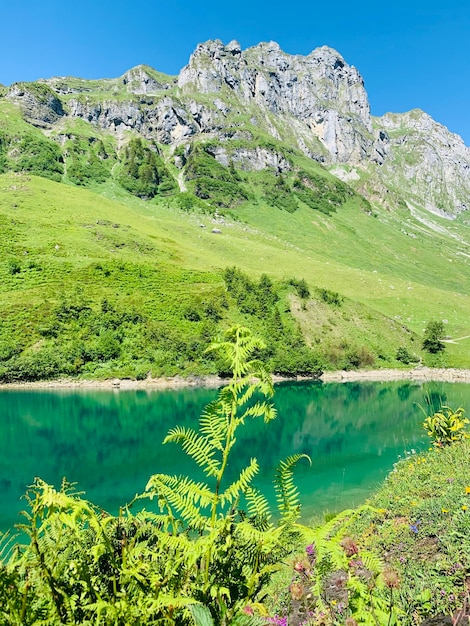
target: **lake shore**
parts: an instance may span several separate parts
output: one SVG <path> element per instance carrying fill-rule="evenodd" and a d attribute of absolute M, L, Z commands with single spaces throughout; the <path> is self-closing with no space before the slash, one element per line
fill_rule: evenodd
<path fill-rule="evenodd" d="M 148 378 L 144 380 L 121 379 L 93 380 L 81 380 L 65 379 L 45 381 L 6 383 L 0 385 L 0 389 L 115 389 L 175 389 L 187 387 L 201 387 L 216 388 L 225 385 L 228 380 L 215 376 L 192 376 L 188 377 L 176 376 L 163 378 Z M 359 370 L 324 372 L 318 380 L 323 383 L 336 382 L 361 382 L 372 381 L 383 382 L 404 380 L 419 382 L 433 381 L 470 383 L 470 369 L 438 368 L 432 368 L 420 366 L 409 370 L 399 369 Z M 278 376 L 273 376 L 274 382 L 299 381 L 317 380 L 307 377 L 298 377 L 290 378 Z"/>

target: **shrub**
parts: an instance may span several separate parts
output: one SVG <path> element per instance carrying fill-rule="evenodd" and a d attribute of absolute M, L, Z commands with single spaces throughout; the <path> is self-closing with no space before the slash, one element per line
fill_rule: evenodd
<path fill-rule="evenodd" d="M 445 350 L 445 345 L 442 341 L 445 335 L 444 330 L 444 323 L 439 320 L 432 320 L 428 322 L 425 330 L 423 342 L 423 349 L 432 354 L 436 354 Z"/>
<path fill-rule="evenodd" d="M 454 411 L 449 406 L 442 406 L 441 409 L 432 415 L 427 417 L 423 423 L 423 427 L 426 431 L 428 435 L 433 441 L 434 445 L 440 447 L 459 441 L 467 437 L 465 430 L 467 424 L 470 423 L 468 419 L 463 417 L 465 410 L 461 407 Z"/>
<path fill-rule="evenodd" d="M 27 135 L 17 144 L 19 155 L 13 166 L 14 171 L 26 171 L 32 174 L 48 178 L 58 182 L 61 180 L 63 172 L 63 157 L 59 146 L 52 141 L 45 138 Z"/>
<path fill-rule="evenodd" d="M 167 170 L 161 158 L 158 154 L 156 147 L 153 150 L 148 146 L 139 138 L 133 138 L 125 148 L 121 160 L 122 164 L 117 181 L 132 194 L 142 198 L 151 198 L 160 193 L 165 193 L 165 195 L 176 190 L 176 186 L 175 182 Z"/>

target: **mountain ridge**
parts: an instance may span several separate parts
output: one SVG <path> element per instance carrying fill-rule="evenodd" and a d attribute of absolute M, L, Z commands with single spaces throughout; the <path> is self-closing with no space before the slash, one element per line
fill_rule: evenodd
<path fill-rule="evenodd" d="M 387 113 L 379 118 L 371 116 L 367 93 L 359 70 L 348 64 L 336 50 L 323 45 L 305 56 L 285 54 L 276 42 L 262 43 L 243 50 L 235 40 L 225 46 L 219 39 L 199 44 L 177 77 L 167 76 L 143 64 L 132 68 L 116 79 L 91 80 L 59 78 L 43 79 L 39 83 L 51 89 L 48 105 L 33 106 L 25 83 L 11 85 L 6 97 L 20 105 L 33 124 L 55 124 L 63 115 L 85 120 L 119 136 L 127 130 L 141 134 L 145 139 L 174 147 L 206 137 L 223 141 L 241 137 L 253 139 L 253 126 L 274 138 L 294 147 L 310 158 L 328 166 L 335 164 L 360 166 L 368 185 L 362 185 L 362 193 L 372 198 L 383 185 L 392 190 L 404 189 L 419 206 L 430 212 L 453 218 L 468 208 L 470 193 L 470 151 L 461 138 L 417 109 L 404 113 Z M 237 116 L 250 116 L 245 125 L 237 121 Z M 413 159 L 402 155 L 405 142 L 407 154 L 414 153 Z M 65 104 L 59 99 L 66 96 Z"/>

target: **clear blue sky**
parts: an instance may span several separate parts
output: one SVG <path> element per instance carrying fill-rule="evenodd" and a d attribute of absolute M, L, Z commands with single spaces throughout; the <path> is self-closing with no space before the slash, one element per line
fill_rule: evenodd
<path fill-rule="evenodd" d="M 284 51 L 294 54 L 307 54 L 317 46 L 328 45 L 338 50 L 349 64 L 355 65 L 364 77 L 373 115 L 380 115 L 388 111 L 402 112 L 419 107 L 465 139 L 466 145 L 470 145 L 470 0 L 385 0 L 381 2 L 332 0 L 290 0 L 280 3 L 270 0 L 238 0 L 227 2 L 216 0 L 133 0 L 82 0 L 73 4 L 48 0 L 2 0 L 0 8 L 0 82 L 4 84 L 60 75 L 70 75 L 88 78 L 117 77 L 136 64 L 144 63 L 166 73 L 177 74 L 199 42 L 219 38 L 225 43 L 236 38 L 244 48 L 269 40 L 277 41 Z"/>

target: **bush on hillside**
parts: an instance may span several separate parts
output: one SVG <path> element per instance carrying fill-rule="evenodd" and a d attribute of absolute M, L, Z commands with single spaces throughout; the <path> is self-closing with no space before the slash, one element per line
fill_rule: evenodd
<path fill-rule="evenodd" d="M 63 165 L 63 157 L 59 146 L 51 140 L 33 135 L 25 135 L 14 147 L 14 152 L 15 156 L 12 159 L 12 169 L 15 171 L 25 171 L 31 174 L 48 178 L 57 182 L 60 182 L 64 170 Z"/>
<path fill-rule="evenodd" d="M 445 345 L 442 340 L 444 339 L 445 335 L 444 322 L 439 320 L 432 320 L 428 322 L 425 330 L 423 342 L 423 349 L 432 354 L 436 354 L 445 351 Z"/>
<path fill-rule="evenodd" d="M 117 181 L 132 194 L 145 199 L 152 198 L 158 194 L 166 195 L 176 190 L 176 184 L 166 168 L 162 159 L 158 154 L 156 146 L 152 149 L 139 138 L 133 138 L 125 148 L 121 157 L 121 166 Z"/>

